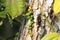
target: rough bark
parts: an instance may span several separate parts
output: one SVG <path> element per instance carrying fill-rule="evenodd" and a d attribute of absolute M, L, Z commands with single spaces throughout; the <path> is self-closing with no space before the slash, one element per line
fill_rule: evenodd
<path fill-rule="evenodd" d="M 28 20 L 26 24 L 22 30 L 19 31 L 21 31 L 19 35 L 17 40 L 31 40 L 31 38 L 28 32 L 29 32 L 28 27 L 29 23 L 30 25 L 30 20 Z"/>
<path fill-rule="evenodd" d="M 18 40 L 41 40 L 41 36 L 45 34 L 45 33 L 48 34 L 51 30 L 51 29 L 50 25 L 54 25 L 53 24 L 52 22 L 54 18 L 53 13 L 53 1 L 55 0 L 29 0 L 29 6 L 31 6 L 33 10 L 34 20 L 34 27 L 32 29 L 32 38 L 29 33 L 28 26 L 30 22 L 31 21 L 28 21 L 24 29 L 23 30 L 23 31 L 20 35 L 20 39 Z M 43 28 L 43 33 L 42 31 Z"/>
<path fill-rule="evenodd" d="M 47 34 L 52 30 L 50 30 L 50 25 L 54 24 L 52 23 L 52 20 L 53 20 L 53 8 L 52 8 L 53 6 L 52 5 L 53 5 L 53 0 L 42 0 L 42 1 L 41 0 L 34 0 L 34 3 L 33 3 L 33 14 L 34 14 L 34 27 L 32 33 L 33 33 L 33 38 L 32 38 L 33 40 L 41 40 L 41 36 L 40 35 L 41 35 L 41 30 L 42 30 L 41 28 L 45 29 Z M 44 16 L 45 15 L 45 16 Z M 50 23 L 50 24 L 49 23 Z M 52 23 L 52 24 L 51 23 Z M 43 34 L 42 35 L 43 35 Z"/>

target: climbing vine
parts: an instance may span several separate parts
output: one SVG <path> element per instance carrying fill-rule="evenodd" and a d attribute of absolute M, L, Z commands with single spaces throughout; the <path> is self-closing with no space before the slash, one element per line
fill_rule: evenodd
<path fill-rule="evenodd" d="M 34 19 L 33 16 L 33 11 L 31 6 L 29 6 L 28 11 L 26 14 L 27 18 L 30 20 L 30 24 L 28 25 L 29 27 L 28 26 L 29 32 L 29 33 L 32 37 L 32 33 L 33 23 L 34 23 L 33 20 Z"/>

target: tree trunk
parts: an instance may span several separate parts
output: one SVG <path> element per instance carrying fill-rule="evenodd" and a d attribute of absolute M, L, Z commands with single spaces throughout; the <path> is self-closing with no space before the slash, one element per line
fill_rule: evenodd
<path fill-rule="evenodd" d="M 30 20 L 29 19 L 26 25 L 20 35 L 18 40 L 41 40 L 42 37 L 46 34 L 50 33 L 52 29 L 51 28 L 54 23 L 55 22 L 52 22 L 54 18 L 53 11 L 53 1 L 55 0 L 29 0 L 29 7 L 31 7 L 33 11 L 33 15 L 34 17 L 33 22 L 34 20 L 32 31 L 32 36 L 30 36 L 28 27 L 30 27 L 28 25 L 30 24 Z"/>

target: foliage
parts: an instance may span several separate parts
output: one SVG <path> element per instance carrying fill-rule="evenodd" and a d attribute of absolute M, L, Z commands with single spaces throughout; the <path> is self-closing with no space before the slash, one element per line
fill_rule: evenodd
<path fill-rule="evenodd" d="M 6 16 L 6 14 L 10 14 L 10 15 L 12 18 L 13 19 L 18 16 L 22 14 L 23 13 L 24 13 L 26 7 L 24 6 L 26 6 L 25 2 L 26 4 L 25 0 L 4 0 L 0 1 L 0 17 L 5 18 Z"/>
<path fill-rule="evenodd" d="M 25 12 L 26 7 L 25 2 L 26 4 L 25 0 L 0 0 L 0 40 L 15 40 L 18 36 L 17 32 L 18 34 L 19 32 L 19 28 L 21 28 L 23 22 L 24 24 L 26 21 L 26 16 L 24 15 L 23 17 L 23 15 Z M 17 37 L 16 35 L 17 33 Z"/>
<path fill-rule="evenodd" d="M 54 0 L 54 4 L 53 7 L 55 16 L 56 14 L 57 16 L 58 12 L 60 12 L 60 0 Z"/>
<path fill-rule="evenodd" d="M 0 0 L 0 17 L 5 18 L 6 18 L 6 14 L 5 7 L 5 1 L 7 0 Z"/>
<path fill-rule="evenodd" d="M 25 10 L 25 1 L 23 0 L 6 0 L 6 11 L 11 15 L 12 19 L 13 19 L 18 16 L 22 14 Z"/>
<path fill-rule="evenodd" d="M 30 20 L 29 29 L 30 30 L 32 30 L 33 24 L 33 18 L 34 20 L 33 16 L 32 9 L 33 8 L 29 7 L 28 12 L 26 14 L 27 18 Z"/>
<path fill-rule="evenodd" d="M 59 40 L 60 39 L 60 35 L 58 33 L 54 32 L 53 33 L 47 34 L 40 40 Z"/>

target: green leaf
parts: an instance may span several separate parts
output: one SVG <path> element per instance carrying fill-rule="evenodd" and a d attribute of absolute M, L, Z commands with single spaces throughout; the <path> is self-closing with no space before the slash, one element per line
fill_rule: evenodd
<path fill-rule="evenodd" d="M 4 11 L 2 12 L 0 12 L 0 17 L 2 18 L 6 18 L 6 12 Z"/>
<path fill-rule="evenodd" d="M 7 0 L 0 0 L 0 18 L 6 18 L 6 14 L 5 5 L 5 1 Z"/>
<path fill-rule="evenodd" d="M 44 36 L 41 40 L 53 40 L 55 38 L 60 36 L 58 33 L 54 32 L 49 34 L 48 34 Z"/>
<path fill-rule="evenodd" d="M 12 19 L 13 19 L 18 16 L 22 14 L 25 10 L 25 1 L 23 0 L 6 0 L 6 8 L 7 12 L 11 15 Z"/>

